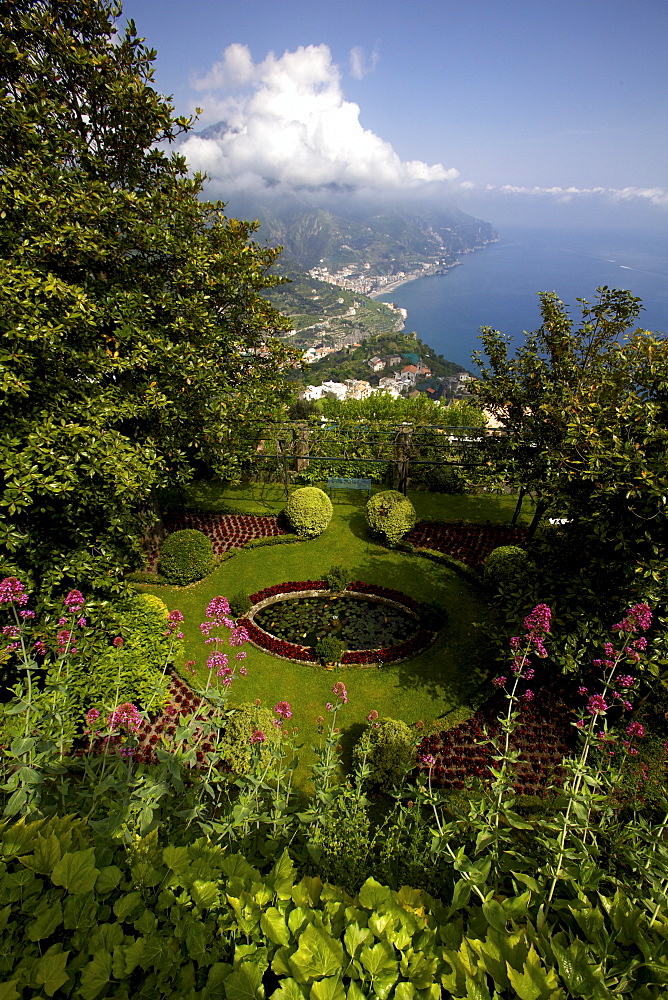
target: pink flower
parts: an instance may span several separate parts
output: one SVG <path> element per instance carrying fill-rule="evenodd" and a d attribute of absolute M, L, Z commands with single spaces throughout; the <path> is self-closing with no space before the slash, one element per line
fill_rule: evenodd
<path fill-rule="evenodd" d="M 143 720 L 137 708 L 131 703 L 123 703 L 112 713 L 107 717 L 107 726 L 113 733 L 124 727 L 130 732 L 134 732 L 141 727 Z"/>
<path fill-rule="evenodd" d="M 240 661 L 246 658 L 247 656 L 247 652 L 242 650 L 239 650 L 235 655 L 235 659 L 236 661 Z"/>
<path fill-rule="evenodd" d="M 504 676 L 500 676 L 492 679 L 492 684 L 500 688 L 506 684 L 507 678 Z"/>
<path fill-rule="evenodd" d="M 640 738 L 644 737 L 645 733 L 644 726 L 640 723 L 636 721 L 632 721 L 626 728 L 626 733 L 630 736 L 636 736 Z"/>
<path fill-rule="evenodd" d="M 62 653 L 66 652 L 68 644 L 72 638 L 72 632 L 66 629 L 63 629 L 57 632 L 57 652 Z M 75 650 L 71 648 L 70 652 L 75 652 Z"/>
<path fill-rule="evenodd" d="M 46 655 L 47 650 L 45 642 L 41 640 L 37 640 L 33 645 L 33 647 L 39 655 Z"/>
<path fill-rule="evenodd" d="M 245 666 L 241 666 L 240 668 L 239 666 L 239 672 L 240 676 L 244 677 L 247 676 L 247 669 Z"/>
<path fill-rule="evenodd" d="M 292 715 L 292 711 L 289 702 L 285 701 L 280 701 L 274 708 L 273 710 L 276 714 L 285 719 L 289 719 Z"/>
<path fill-rule="evenodd" d="M 228 655 L 218 651 L 214 651 L 207 659 L 207 668 L 211 670 L 215 669 L 219 671 L 222 669 L 227 668 L 228 662 Z M 218 673 L 219 677 L 220 673 Z"/>
<path fill-rule="evenodd" d="M 25 586 L 16 577 L 8 577 L 0 581 L 0 604 L 16 604 L 18 607 L 27 604 L 28 596 L 25 590 Z"/>
<path fill-rule="evenodd" d="M 591 695 L 587 704 L 587 709 L 592 715 L 603 714 L 607 711 L 608 707 L 607 703 L 602 695 Z"/>
<path fill-rule="evenodd" d="M 124 640 L 122 636 L 118 636 L 113 639 L 112 645 L 117 648 L 122 648 L 124 644 Z"/>
<path fill-rule="evenodd" d="M 528 702 L 534 699 L 534 693 L 532 690 L 528 689 L 524 692 L 523 699 Z"/>
<path fill-rule="evenodd" d="M 533 610 L 524 620 L 524 626 L 527 632 L 534 632 L 538 631 L 546 633 L 550 633 L 551 617 L 551 609 L 546 604 L 539 604 Z"/>
<path fill-rule="evenodd" d="M 231 612 L 228 600 L 222 596 L 218 596 L 211 600 L 207 607 L 206 612 L 207 618 L 213 619 L 211 618 L 229 617 Z"/>
<path fill-rule="evenodd" d="M 582 696 L 586 696 L 588 693 L 588 688 L 581 685 L 578 689 L 578 693 Z"/>
<path fill-rule="evenodd" d="M 333 694 L 341 699 L 342 703 L 347 703 L 348 697 L 346 688 L 343 682 L 338 681 L 340 682 L 336 682 L 332 689 Z"/>
<path fill-rule="evenodd" d="M 239 646 L 248 641 L 249 638 L 248 633 L 244 627 L 236 627 L 233 631 L 229 638 L 229 644 L 232 646 Z"/>
<path fill-rule="evenodd" d="M 252 734 L 250 740 L 251 744 L 258 744 L 262 743 L 266 741 L 266 737 L 265 733 L 258 729 L 255 729 Z"/>
<path fill-rule="evenodd" d="M 378 719 L 379 715 L 379 714 L 376 710 L 372 710 L 367 717 L 367 721 L 372 722 Z"/>
<path fill-rule="evenodd" d="M 424 764 L 430 767 L 434 766 L 436 762 L 435 757 L 431 754 L 424 754 L 420 757 L 420 761 Z"/>
<path fill-rule="evenodd" d="M 31 610 L 27 609 L 22 609 L 18 612 L 21 619 L 26 620 L 31 619 L 35 617 L 35 612 Z"/>
<path fill-rule="evenodd" d="M 179 633 L 178 637 L 182 637 L 179 627 L 181 622 L 183 622 L 184 618 L 183 614 L 177 609 L 170 611 L 168 617 L 168 629 L 166 635 L 171 636 L 175 633 Z"/>
<path fill-rule="evenodd" d="M 79 590 L 71 590 L 64 599 L 64 604 L 68 611 L 73 614 L 81 610 L 85 602 L 83 596 Z"/>

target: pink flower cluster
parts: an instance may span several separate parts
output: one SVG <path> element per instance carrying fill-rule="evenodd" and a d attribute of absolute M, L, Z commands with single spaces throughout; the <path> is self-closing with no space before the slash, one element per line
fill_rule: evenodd
<path fill-rule="evenodd" d="M 0 581 L 0 605 L 5 604 L 15 605 L 21 607 L 27 603 L 28 597 L 24 585 L 15 577 L 8 577 Z"/>
<path fill-rule="evenodd" d="M 107 717 L 107 727 L 112 732 L 117 732 L 124 729 L 128 732 L 135 732 L 140 729 L 143 723 L 143 718 L 134 704 L 130 703 L 123 703 L 113 712 Z"/>
<path fill-rule="evenodd" d="M 177 609 L 170 611 L 168 617 L 168 623 L 166 635 L 169 637 L 173 636 L 177 639 L 184 639 L 184 634 L 180 629 L 181 624 L 184 620 L 184 615 Z"/>

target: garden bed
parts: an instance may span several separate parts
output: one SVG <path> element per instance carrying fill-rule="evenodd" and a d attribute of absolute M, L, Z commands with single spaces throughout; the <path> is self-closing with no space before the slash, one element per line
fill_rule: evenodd
<path fill-rule="evenodd" d="M 482 569 L 485 559 L 495 547 L 507 545 L 522 545 L 526 537 L 526 529 L 509 527 L 492 524 L 486 525 L 470 525 L 420 521 L 405 535 L 404 540 L 417 548 L 427 548 L 447 555 L 477 570 Z"/>

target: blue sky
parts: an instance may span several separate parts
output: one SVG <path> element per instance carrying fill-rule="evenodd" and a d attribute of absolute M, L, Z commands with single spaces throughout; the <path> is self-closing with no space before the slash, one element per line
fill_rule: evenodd
<path fill-rule="evenodd" d="M 158 52 L 155 79 L 158 89 L 171 95 L 180 114 L 202 106 L 199 129 L 224 119 L 227 128 L 203 140 L 189 140 L 184 150 L 193 164 L 211 175 L 211 196 L 224 197 L 244 187 L 311 188 L 332 185 L 453 199 L 464 209 L 494 222 L 554 221 L 665 227 L 668 214 L 668 5 L 664 0 L 433 0 L 331 0 L 239 0 L 233 3 L 216 0 L 125 0 L 124 13 Z"/>

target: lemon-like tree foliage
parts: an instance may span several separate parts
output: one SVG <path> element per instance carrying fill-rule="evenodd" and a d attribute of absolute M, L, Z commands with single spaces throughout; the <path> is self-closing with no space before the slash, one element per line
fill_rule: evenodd
<path fill-rule="evenodd" d="M 71 580 L 108 590 L 137 547 L 139 514 L 149 509 L 157 486 L 189 479 L 195 473 L 229 471 L 240 458 L 230 447 L 230 436 L 250 415 L 269 415 L 285 390 L 281 375 L 287 353 L 275 336 L 286 323 L 259 293 L 277 281 L 266 274 L 277 254 L 250 241 L 255 225 L 226 218 L 223 204 L 201 201 L 204 177 L 189 177 L 183 156 L 165 150 L 189 125 L 151 85 L 155 53 L 145 47 L 132 22 L 120 27 L 121 8 L 104 0 L 0 0 L 0 446 L 0 506 L 3 516 L 0 558 L 34 577 L 43 589 Z"/>

